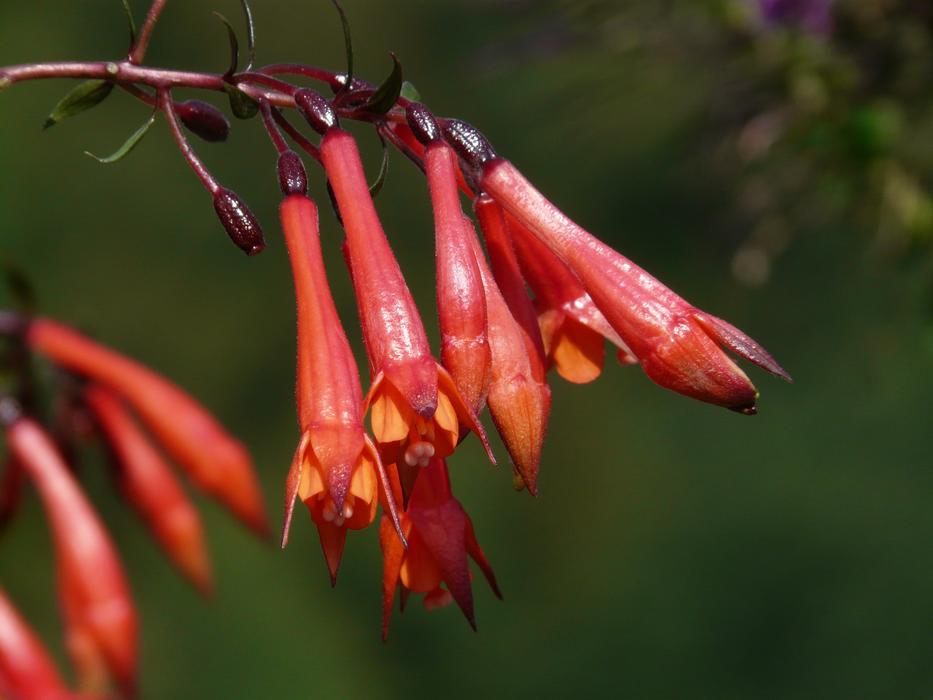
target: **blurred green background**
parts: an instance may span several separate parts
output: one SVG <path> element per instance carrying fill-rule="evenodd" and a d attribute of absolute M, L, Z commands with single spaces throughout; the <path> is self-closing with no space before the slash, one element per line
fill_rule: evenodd
<path fill-rule="evenodd" d="M 474 634 L 454 607 L 429 615 L 416 603 L 394 620 L 388 644 L 379 639 L 381 565 L 375 529 L 351 534 L 338 587 L 331 591 L 312 523 L 298 517 L 287 551 L 259 544 L 198 493 L 219 583 L 216 598 L 206 604 L 173 573 L 115 492 L 98 451 L 82 459 L 86 487 L 118 541 L 141 613 L 143 698 L 585 697 L 600 694 L 638 698 L 933 698 L 933 475 L 930 458 L 933 340 L 928 188 L 932 163 L 930 15 L 924 3 L 858 2 L 867 16 L 816 28 L 788 22 L 762 23 L 755 2 L 344 1 L 353 25 L 359 74 L 378 80 L 387 73 L 392 49 L 432 110 L 469 120 L 565 210 L 697 304 L 735 323 L 765 344 L 797 379 L 793 386 L 750 371 L 762 394 L 760 415 L 750 419 L 661 391 L 635 369 L 610 365 L 596 384 L 578 387 L 553 379 L 554 405 L 537 500 L 511 491 L 509 467 L 491 468 L 471 440 L 451 463 L 452 478 L 504 589 L 504 604 L 475 579 L 479 633 Z M 44 82 L 18 86 L 0 95 L 0 254 L 24 267 L 38 289 L 43 312 L 79 326 L 176 380 L 211 408 L 253 451 L 274 523 L 278 523 L 284 477 L 298 437 L 294 416 L 294 305 L 287 258 L 275 222 L 278 197 L 273 154 L 258 122 L 237 122 L 227 145 L 195 144 L 220 180 L 243 196 L 266 226 L 268 249 L 250 260 L 228 243 L 204 193 L 160 124 L 126 161 L 105 168 L 81 152 L 110 153 L 147 117 L 146 109 L 117 92 L 102 107 L 43 133 L 38 127 L 67 84 Z M 125 20 L 114 0 L 0 2 L 0 63 L 119 57 L 125 49 Z M 0 581 L 63 663 L 49 536 L 40 505 L 33 496 L 0 541 Z M 395 157 L 377 207 L 427 321 L 434 322 L 432 228 L 424 180 L 402 157 Z M 342 36 L 330 3 L 253 0 L 260 62 L 303 61 L 342 69 Z M 147 62 L 221 72 L 227 61 L 226 37 L 209 10 L 240 20 L 236 0 L 169 2 Z M 336 299 L 355 343 L 358 339 L 352 295 L 339 255 L 340 231 L 323 207 L 324 243 Z M 376 172 L 379 154 L 376 138 L 363 130 L 361 143 Z M 865 79 L 874 59 L 885 69 Z M 311 168 L 319 202 L 321 173 Z M 139 18 L 147 3 L 131 2 Z"/>

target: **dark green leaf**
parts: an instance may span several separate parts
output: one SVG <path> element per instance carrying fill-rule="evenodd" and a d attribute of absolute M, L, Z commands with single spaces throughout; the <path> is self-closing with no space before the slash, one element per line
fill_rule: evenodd
<path fill-rule="evenodd" d="M 403 80 L 402 75 L 402 67 L 394 53 L 389 53 L 394 63 L 391 73 L 377 89 L 369 99 L 364 107 L 367 111 L 378 114 L 385 114 L 395 105 L 401 93 Z"/>
<path fill-rule="evenodd" d="M 345 49 L 347 61 L 347 70 L 344 85 L 344 89 L 348 89 L 352 84 L 353 78 L 353 54 L 351 34 L 349 22 L 340 0 L 331 0 L 338 12 L 340 17 L 345 41 Z"/>
<path fill-rule="evenodd" d="M 389 163 L 389 152 L 386 141 L 380 135 L 380 140 L 382 144 L 383 152 L 380 170 L 375 181 L 370 185 L 369 190 L 372 197 L 375 198 L 381 190 L 387 178 Z"/>
<path fill-rule="evenodd" d="M 256 116 L 259 110 L 259 106 L 257 102 L 240 90 L 237 86 L 230 84 L 225 84 L 224 88 L 228 95 L 231 111 L 236 118 L 241 119 L 250 119 Z"/>
<path fill-rule="evenodd" d="M 130 8 L 127 0 L 122 0 L 122 4 L 127 18 L 130 39 L 129 44 L 131 47 L 135 44 L 137 32 L 136 25 Z"/>
<path fill-rule="evenodd" d="M 247 30 L 248 54 L 248 61 L 244 70 L 248 71 L 252 69 L 255 59 L 255 34 L 254 23 L 251 9 L 247 0 L 241 0 L 241 4 L 245 15 Z"/>
<path fill-rule="evenodd" d="M 403 81 L 401 89 L 400 96 L 414 102 L 421 102 L 422 100 L 420 93 L 414 85 L 408 81 Z"/>
<path fill-rule="evenodd" d="M 74 116 L 95 106 L 101 102 L 109 95 L 113 88 L 113 83 L 103 80 L 88 80 L 78 85 L 73 89 L 58 102 L 46 119 L 43 125 L 43 129 L 47 129 L 66 118 Z"/>
<path fill-rule="evenodd" d="M 214 10 L 213 15 L 226 26 L 231 53 L 230 63 L 225 75 L 227 77 L 232 76 L 237 70 L 239 59 L 239 46 L 237 37 L 235 31 L 230 23 L 225 16 Z"/>
<path fill-rule="evenodd" d="M 109 156 L 105 157 L 100 157 L 85 150 L 85 154 L 103 164 L 112 164 L 121 160 L 131 152 L 138 144 L 146 134 L 151 127 L 155 120 L 157 112 L 155 110 L 148 120 L 135 131 L 123 144 L 118 150 Z"/>

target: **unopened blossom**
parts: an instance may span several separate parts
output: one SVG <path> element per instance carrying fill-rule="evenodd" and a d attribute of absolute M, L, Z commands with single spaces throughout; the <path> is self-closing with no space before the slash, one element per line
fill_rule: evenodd
<path fill-rule="evenodd" d="M 221 501 L 244 523 L 263 536 L 268 532 L 262 496 L 249 454 L 241 443 L 229 434 L 208 411 L 177 386 L 145 366 L 98 343 L 59 322 L 44 318 L 31 320 L 26 332 L 26 339 L 30 346 L 63 367 L 107 386 L 131 405 L 169 453 L 189 475 L 195 484 Z"/>
<path fill-rule="evenodd" d="M 138 628 L 136 614 L 127 582 L 111 539 L 49 437 L 39 425 L 29 418 L 17 418 L 7 426 L 6 436 L 8 447 L 20 462 L 37 488 L 50 522 L 56 553 L 59 592 L 65 618 L 67 646 L 85 688 L 99 690 L 101 668 L 105 667 L 126 695 L 134 695 L 136 684 Z"/>
<path fill-rule="evenodd" d="M 443 459 L 433 458 L 415 484 L 405 511 L 401 516 L 402 528 L 408 540 L 407 551 L 399 540 L 388 518 L 383 517 L 380 527 L 380 544 L 383 551 L 383 639 L 387 638 L 395 590 L 400 588 L 403 604 L 411 592 L 424 594 L 424 606 L 430 610 L 456 602 L 472 627 L 476 628 L 468 556 L 477 564 L 496 596 L 502 598 L 492 569 L 477 541 L 471 520 L 459 502 L 452 495 L 446 464 Z M 401 490 L 396 482 L 395 489 Z"/>
<path fill-rule="evenodd" d="M 298 418 L 302 436 L 290 469 L 286 486 L 286 517 L 283 545 L 287 538 L 294 501 L 298 497 L 306 504 L 317 527 L 332 581 L 335 583 L 348 529 L 364 529 L 374 520 L 378 503 L 379 477 L 385 478 L 379 455 L 363 427 L 363 400 L 357 366 L 329 290 L 320 247 L 317 206 L 304 194 L 291 194 L 284 199 L 280 208 L 280 216 L 291 263 L 296 292 L 298 340 L 297 385 Z"/>

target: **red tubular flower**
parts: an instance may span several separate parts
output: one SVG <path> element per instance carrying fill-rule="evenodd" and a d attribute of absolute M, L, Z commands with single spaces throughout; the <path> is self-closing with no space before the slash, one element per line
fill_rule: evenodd
<path fill-rule="evenodd" d="M 508 227 L 520 265 L 535 295 L 535 305 L 549 365 L 555 367 L 559 375 L 572 383 L 585 383 L 595 380 L 601 372 L 604 356 L 604 344 L 606 339 L 618 348 L 618 360 L 625 364 L 637 364 L 637 360 L 605 319 L 572 271 L 539 240 L 513 217 L 507 213 Z"/>
<path fill-rule="evenodd" d="M 48 319 L 35 319 L 29 325 L 26 338 L 31 347 L 63 366 L 107 386 L 129 402 L 171 455 L 187 472 L 196 485 L 216 497 L 247 525 L 263 537 L 267 534 L 267 526 L 262 497 L 249 455 L 241 443 L 227 433 L 211 414 L 181 389 L 153 371 L 122 355 L 93 341 L 67 326 Z"/>
<path fill-rule="evenodd" d="M 459 502 L 452 496 L 446 464 L 443 459 L 432 458 L 415 484 L 407 508 L 402 516 L 402 527 L 408 539 L 407 552 L 393 530 L 392 523 L 384 516 L 380 526 L 380 543 L 384 557 L 383 580 L 383 640 L 387 638 L 395 589 L 401 587 L 403 602 L 409 592 L 424 593 L 425 608 L 434 609 L 455 601 L 472 627 L 476 630 L 468 555 L 479 566 L 495 596 L 502 598 L 492 569 L 476 539 L 471 520 Z"/>
<path fill-rule="evenodd" d="M 126 580 L 112 543 L 99 519 L 43 429 L 31 419 L 18 418 L 7 427 L 7 444 L 37 487 L 50 521 L 55 545 L 61 597 L 64 609 L 69 638 L 80 640 L 81 648 L 68 644 L 79 669 L 88 667 L 88 651 L 99 653 L 111 675 L 117 680 L 125 694 L 133 695 L 135 690 L 137 655 L 137 618 Z"/>
<path fill-rule="evenodd" d="M 211 566 L 198 513 L 186 496 L 181 486 L 161 455 L 142 432 L 119 398 L 111 391 L 99 385 L 92 385 L 84 391 L 85 404 L 91 409 L 119 465 L 121 482 L 125 495 L 143 518 L 155 537 L 178 568 L 204 595 L 212 591 Z"/>
<path fill-rule="evenodd" d="M 283 547 L 286 541 L 295 499 L 299 496 L 308 508 L 317 527 L 332 581 L 335 583 L 348 529 L 363 529 L 374 520 L 378 501 L 377 475 L 387 482 L 378 452 L 364 430 L 362 394 L 356 363 L 329 290 L 320 247 L 317 208 L 305 195 L 294 194 L 285 198 L 280 208 L 280 216 L 291 263 L 296 290 L 298 329 L 297 398 L 299 423 L 303 432 L 286 484 L 286 517 L 283 535 Z M 390 502 L 387 507 L 397 523 L 394 503 Z"/>
<path fill-rule="evenodd" d="M 745 374 L 721 349 L 722 345 L 779 377 L 790 380 L 789 376 L 760 345 L 733 326 L 692 306 L 642 269 L 571 221 L 525 179 L 511 163 L 493 156 L 482 165 L 481 186 L 544 243 L 574 272 L 607 320 L 638 359 L 649 378 L 662 386 L 691 397 L 748 414 L 755 414 L 758 392 Z"/>
<path fill-rule="evenodd" d="M 551 392 L 545 380 L 543 366 L 525 331 L 513 316 L 487 264 L 474 230 L 470 233 L 476 261 L 479 266 L 486 296 L 490 344 L 492 357 L 490 386 L 488 398 L 490 413 L 508 451 L 515 469 L 517 487 L 526 486 L 532 495 L 537 495 L 537 478 L 541 453 L 551 405 Z"/>
<path fill-rule="evenodd" d="M 346 251 L 357 299 L 371 369 L 372 383 L 365 405 L 372 408 L 371 421 L 374 436 L 385 462 L 398 464 L 404 471 L 403 480 L 407 491 L 419 468 L 427 465 L 431 457 L 446 457 L 454 451 L 462 425 L 476 433 L 492 459 L 484 431 L 449 375 L 432 356 L 420 316 L 386 238 L 371 198 L 356 144 L 349 134 L 336 127 L 327 130 L 321 144 L 321 154 L 347 234 Z"/>
<path fill-rule="evenodd" d="M 0 696 L 17 700 L 69 700 L 73 697 L 66 687 L 55 666 L 41 642 L 26 622 L 18 613 L 1 588 L 0 591 Z"/>
<path fill-rule="evenodd" d="M 443 141 L 434 141 L 425 149 L 425 164 L 435 221 L 437 276 L 437 303 L 440 325 L 442 363 L 449 372 L 466 403 L 477 416 L 485 403 L 490 377 L 491 354 L 487 336 L 487 318 L 486 303 L 480 271 L 474 256 L 469 231 L 464 224 L 455 171 L 456 155 Z"/>

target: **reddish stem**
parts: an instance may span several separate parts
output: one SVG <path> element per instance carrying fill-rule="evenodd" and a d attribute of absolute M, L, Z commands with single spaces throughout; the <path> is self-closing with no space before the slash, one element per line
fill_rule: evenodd
<path fill-rule="evenodd" d="M 219 185 L 215 179 L 197 156 L 186 138 L 174 107 L 170 91 L 160 89 L 159 96 L 160 109 L 165 115 L 174 139 L 186 160 L 204 185 L 212 195 L 219 189 Z"/>
<path fill-rule="evenodd" d="M 149 45 L 154 28 L 165 5 L 166 0 L 154 0 L 150 7 L 145 20 L 141 28 L 135 43 L 128 55 L 127 60 L 133 64 L 138 64 L 142 62 Z"/>

